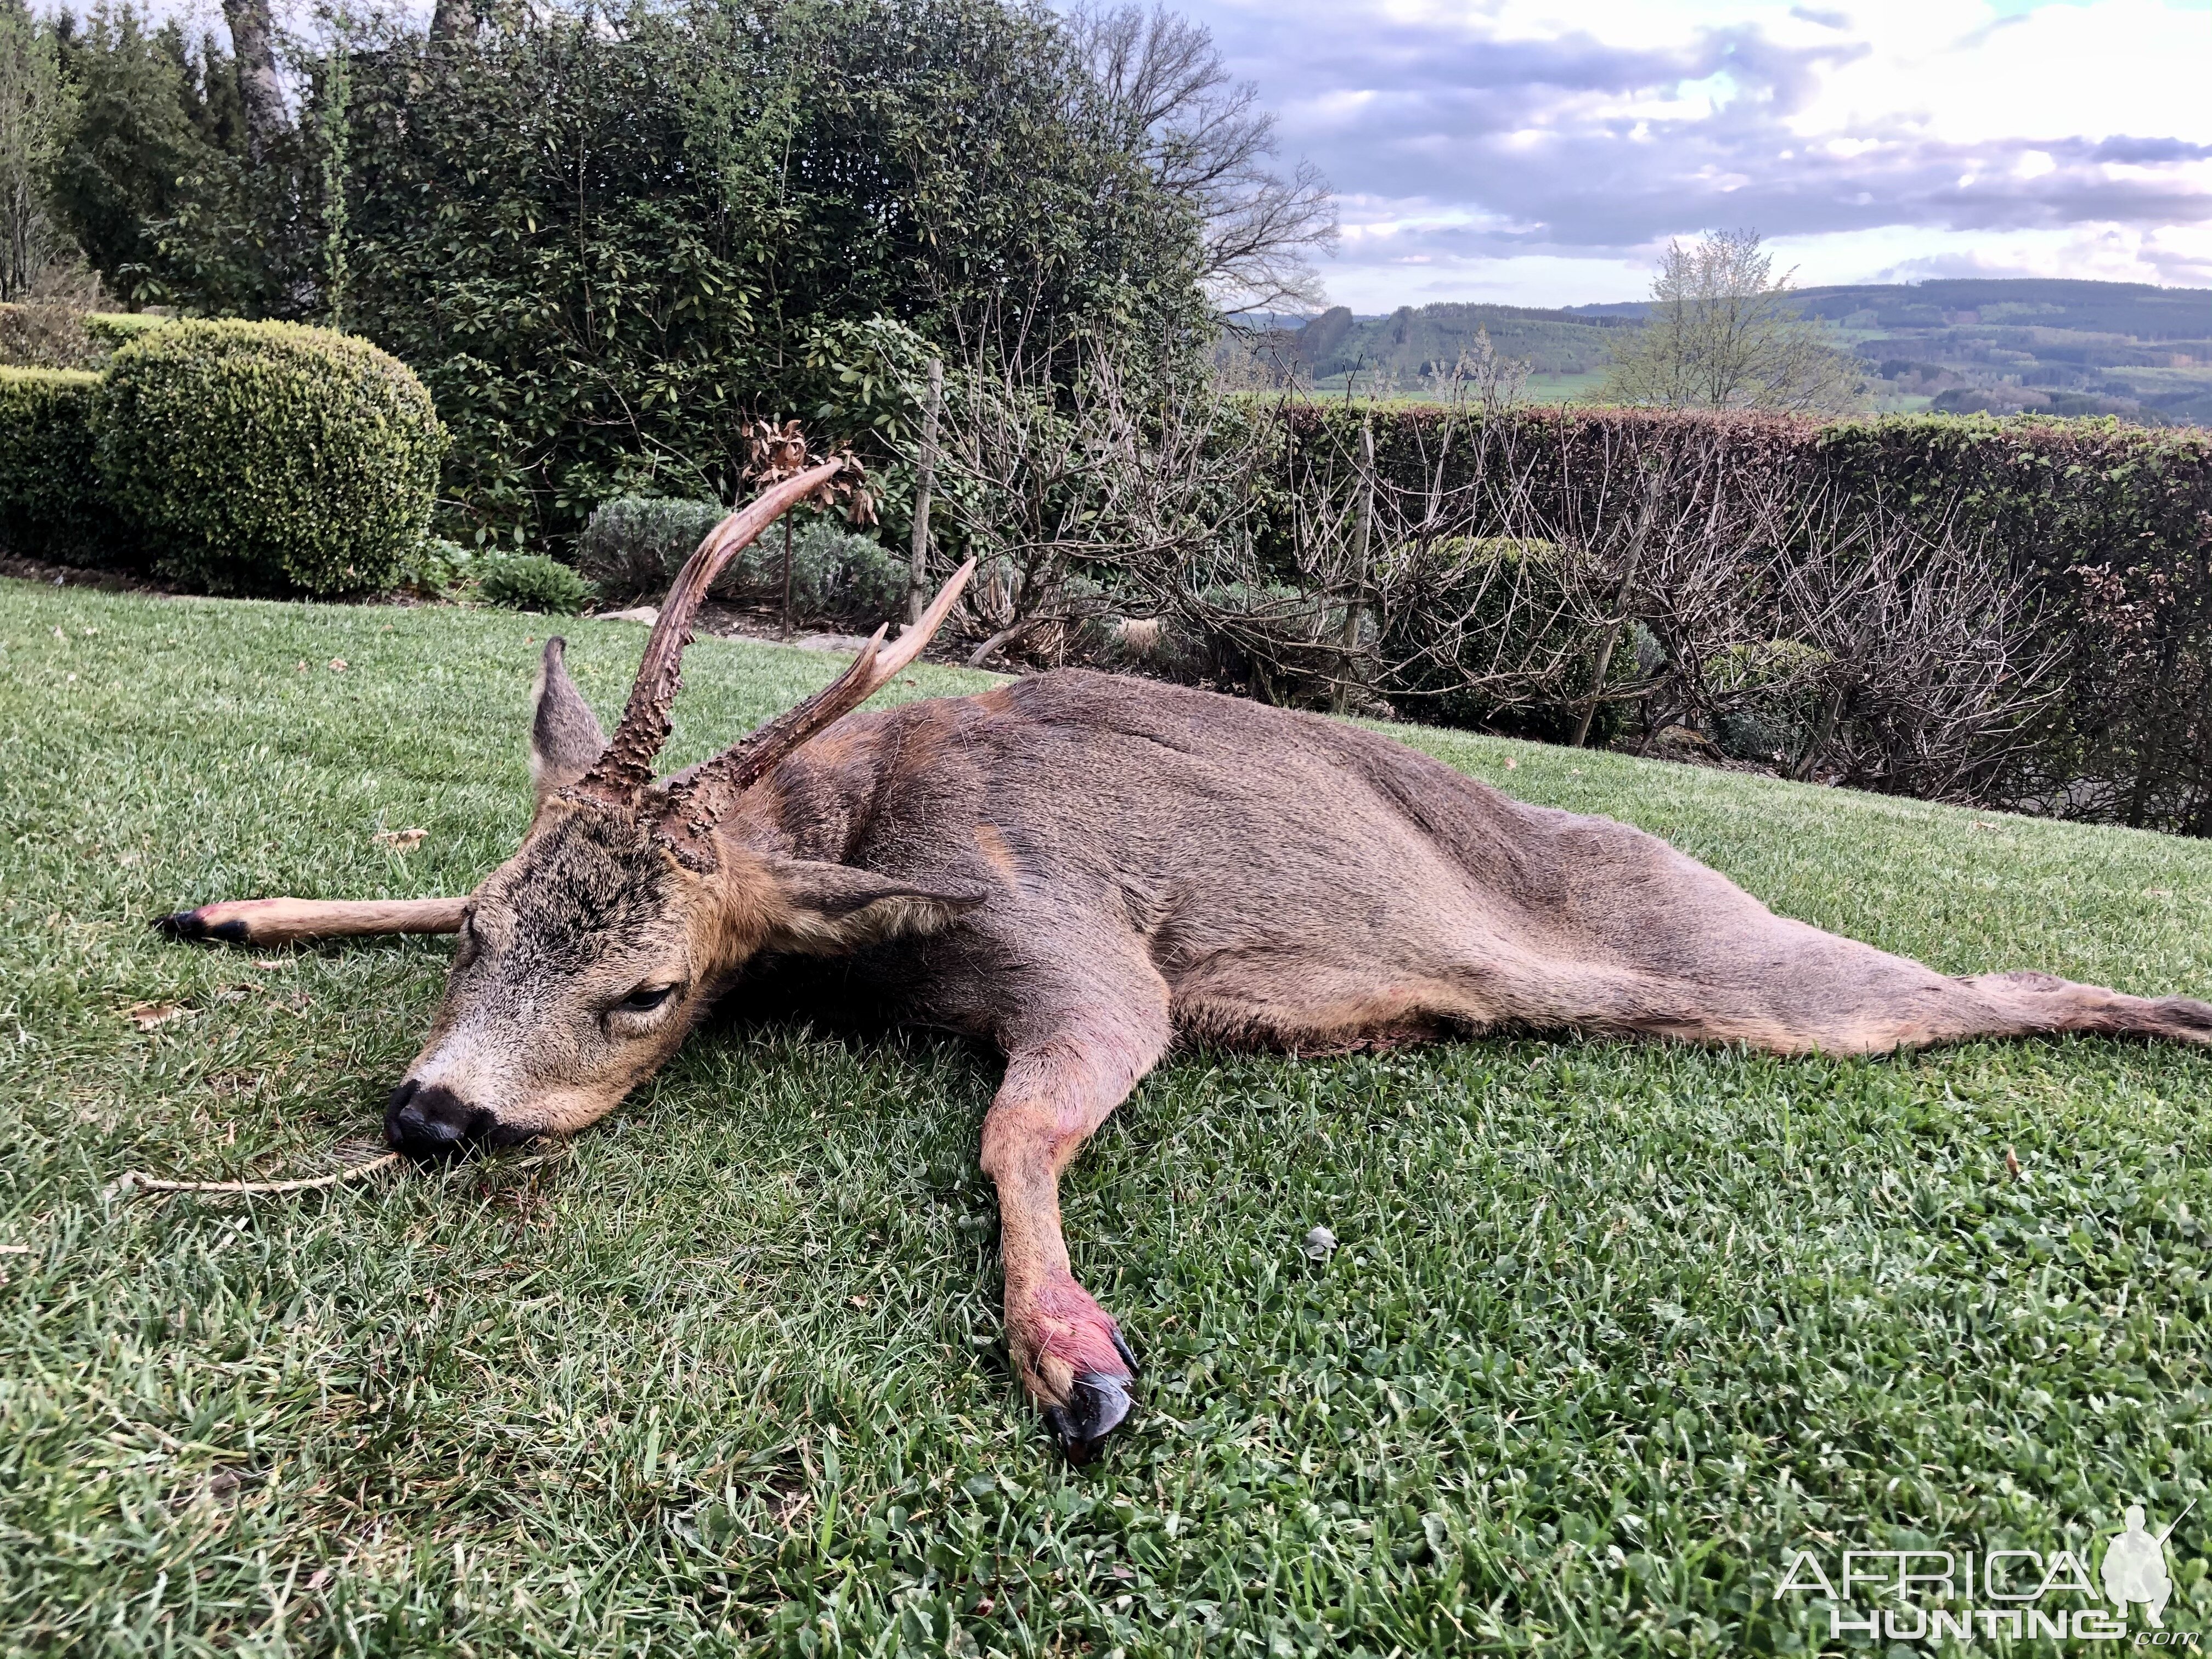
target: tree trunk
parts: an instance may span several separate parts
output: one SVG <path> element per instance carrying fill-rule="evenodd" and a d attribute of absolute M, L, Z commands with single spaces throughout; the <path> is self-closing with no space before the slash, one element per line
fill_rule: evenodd
<path fill-rule="evenodd" d="M 434 43 L 462 39 L 472 31 L 475 17 L 474 9 L 468 0 L 435 0 L 430 24 L 430 38 Z"/>
<path fill-rule="evenodd" d="M 1374 441 L 1371 416 L 1362 422 L 1362 493 L 1356 535 L 1354 577 L 1340 641 L 1340 652 L 1333 702 L 1335 713 L 1343 714 L 1348 707 L 1353 664 L 1358 650 L 1360 623 L 1368 580 L 1374 503 Z"/>
<path fill-rule="evenodd" d="M 256 167 L 264 164 L 280 147 L 290 127 L 275 56 L 275 32 L 269 0 L 223 0 L 223 10 L 232 39 L 245 120 L 248 158 Z"/>
<path fill-rule="evenodd" d="M 909 626 L 919 622 L 925 610 L 928 594 L 927 555 L 929 542 L 929 516 L 943 378 L 942 360 L 933 359 L 929 364 L 928 390 L 920 452 L 917 459 L 917 479 L 912 531 L 910 570 L 907 620 Z"/>
<path fill-rule="evenodd" d="M 793 634 L 793 544 L 791 516 L 787 513 L 783 519 L 783 550 L 782 563 L 781 637 L 788 641 Z"/>

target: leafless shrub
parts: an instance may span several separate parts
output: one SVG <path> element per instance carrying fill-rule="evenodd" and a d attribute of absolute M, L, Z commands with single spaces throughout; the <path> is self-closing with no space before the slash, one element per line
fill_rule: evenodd
<path fill-rule="evenodd" d="M 1379 462 L 1376 422 L 1352 410 L 1297 420 L 1298 393 L 1227 398 L 1204 383 L 1143 380 L 1085 340 L 1024 354 L 997 336 L 948 374 L 939 466 L 957 547 L 980 558 L 968 624 L 976 660 L 1093 659 L 1241 690 L 1274 702 L 1504 726 L 1565 741 L 1650 742 L 1672 727 L 1792 772 L 1915 794 L 1985 799 L 2056 677 L 2023 584 L 1978 546 L 1846 505 L 1794 465 L 1745 465 L 1743 434 L 1701 420 L 1598 428 L 1517 412 L 1518 370 L 1479 350 L 1449 378 L 1440 417 L 1395 427 L 1399 452 Z"/>
<path fill-rule="evenodd" d="M 0 303 L 0 365 L 52 368 L 83 368 L 97 365 L 105 353 L 87 327 L 87 317 L 100 303 L 101 289 L 98 276 L 81 264 L 52 264 L 44 268 L 13 302 Z"/>
<path fill-rule="evenodd" d="M 1850 518 L 1821 514 L 1783 570 L 1794 635 L 1806 646 L 1807 682 L 1816 692 L 1816 712 L 1791 769 L 1800 778 L 1827 771 L 1850 784 L 1929 799 L 1982 800 L 2027 743 L 2033 718 L 2059 692 L 2058 665 L 2027 584 L 1983 547 L 1956 538 L 1946 522 L 1932 535 L 1881 510 Z"/>
<path fill-rule="evenodd" d="M 1219 399 L 1206 384 L 1147 375 L 1140 392 L 1128 364 L 1087 335 L 1046 340 L 997 322 L 972 337 L 960 361 L 947 367 L 935 470 L 951 530 L 945 547 L 975 556 L 979 568 L 963 610 L 979 665 L 998 653 L 1048 662 L 1063 661 L 1082 629 L 1125 615 L 1133 600 L 1149 616 L 1181 586 L 1243 538 L 1268 423 L 1261 414 Z"/>

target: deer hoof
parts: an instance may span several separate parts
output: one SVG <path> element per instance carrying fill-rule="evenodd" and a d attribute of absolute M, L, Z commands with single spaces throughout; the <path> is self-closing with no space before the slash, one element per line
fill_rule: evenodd
<path fill-rule="evenodd" d="M 234 920 L 210 925 L 199 909 L 173 913 L 157 917 L 152 924 L 156 931 L 168 939 L 184 941 L 220 941 L 241 944 L 247 941 L 247 929 L 243 921 Z"/>
<path fill-rule="evenodd" d="M 1097 1455 L 1106 1436 L 1127 1418 L 1132 1404 L 1126 1380 L 1091 1370 L 1076 1374 L 1065 1406 L 1048 1406 L 1042 1415 L 1068 1461 L 1079 1465 L 1090 1462 Z M 1127 1351 L 1117 1338 L 1115 1345 L 1126 1357 Z"/>

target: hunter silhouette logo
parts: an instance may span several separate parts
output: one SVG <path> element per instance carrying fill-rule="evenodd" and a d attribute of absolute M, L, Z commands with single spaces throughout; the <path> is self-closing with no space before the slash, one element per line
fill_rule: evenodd
<path fill-rule="evenodd" d="M 2125 1507 L 2124 1528 L 2107 1536 L 2100 1564 L 2091 1548 L 2059 1547 L 2047 1554 L 2032 1548 L 1987 1547 L 1844 1547 L 1839 1553 L 1792 1552 L 1773 1594 L 1779 1607 L 1804 1607 L 1790 1597 L 1811 1598 L 1815 1617 L 1824 1612 L 1831 1641 L 1858 1635 L 1900 1656 L 1912 1643 L 1936 1648 L 1999 1641 L 2043 1643 L 2130 1643 L 2132 1608 L 2142 1607 L 2149 1628 L 2132 1634 L 2134 1647 L 2201 1652 L 2200 1632 L 2166 1629 L 2164 1616 L 2175 1589 L 2166 1553 L 2167 1541 L 2197 1504 L 2193 1499 L 2166 1528 L 2153 1533 L 2140 1504 Z"/>
<path fill-rule="evenodd" d="M 2143 1604 L 2150 1626 L 2163 1629 L 2163 1613 L 2172 1589 L 2166 1558 L 2166 1541 L 2195 1504 L 2194 1498 L 2174 1522 L 2154 1535 L 2147 1530 L 2143 1507 L 2131 1504 L 2124 1510 L 2124 1528 L 2109 1542 L 2100 1571 L 2106 1598 L 2117 1605 L 2123 1618 L 2127 1616 L 2130 1604 Z"/>

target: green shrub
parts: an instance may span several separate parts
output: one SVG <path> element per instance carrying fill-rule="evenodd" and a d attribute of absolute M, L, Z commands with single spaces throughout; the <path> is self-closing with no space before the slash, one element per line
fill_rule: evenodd
<path fill-rule="evenodd" d="M 1571 740 L 1593 690 L 1607 630 L 1590 627 L 1573 611 L 1562 583 L 1559 549 L 1548 542 L 1509 538 L 1442 538 L 1425 550 L 1421 581 L 1429 603 L 1403 607 L 1393 618 L 1381 644 L 1388 674 L 1381 688 L 1401 714 L 1410 718 L 1491 729 L 1550 742 Z M 1639 640 L 1624 630 L 1607 660 L 1607 689 L 1618 694 L 1638 678 Z M 1617 696 L 1595 704 L 1589 739 L 1602 745 L 1628 729 L 1634 705 Z"/>
<path fill-rule="evenodd" d="M 133 542 L 101 492 L 95 462 L 95 414 L 100 381 L 93 374 L 73 371 L 0 368 L 0 542 L 15 554 L 95 566 L 128 562 Z"/>
<path fill-rule="evenodd" d="M 468 588 L 487 561 L 501 556 L 473 550 L 446 538 L 428 536 L 403 562 L 394 586 L 428 599 L 455 597 Z"/>
<path fill-rule="evenodd" d="M 423 538 L 433 505 L 444 437 L 427 392 L 410 370 L 364 340 L 287 323 L 179 321 L 145 331 L 117 351 L 106 374 L 98 417 L 100 473 L 117 506 L 147 526 L 162 572 L 218 592 L 361 592 L 386 588 Z"/>
<path fill-rule="evenodd" d="M 729 509 L 718 501 L 623 496 L 600 504 L 577 542 L 576 567 L 609 597 L 659 599 L 684 562 Z M 832 516 L 815 512 L 793 523 L 791 588 L 793 614 L 799 620 L 872 627 L 903 614 L 909 566 L 871 537 L 851 532 Z M 783 530 L 778 524 L 734 561 L 714 586 L 717 597 L 757 606 L 781 607 L 783 590 Z"/>
<path fill-rule="evenodd" d="M 172 322 L 171 317 L 139 313 L 87 313 L 83 319 L 84 330 L 105 349 L 112 351 Z"/>
<path fill-rule="evenodd" d="M 1725 475 L 1832 507 L 1839 521 L 1879 513 L 1918 535 L 1968 545 L 2027 584 L 2032 649 L 2048 649 L 2061 665 L 2027 724 L 1996 747 L 2000 765 L 1978 798 L 2068 817 L 2212 835 L 2212 430 L 2129 427 L 2112 420 L 1903 415 L 1833 421 L 1771 414 L 1526 405 L 1480 421 L 1443 405 L 1373 407 L 1333 401 L 1295 405 L 1282 421 L 1288 445 L 1261 544 L 1286 551 L 1296 544 L 1290 499 L 1328 500 L 1342 458 L 1359 452 L 1362 426 L 1371 420 L 1378 476 L 1405 501 L 1438 492 L 1487 501 L 1525 500 L 1530 522 L 1565 524 L 1645 460 L 1664 468 L 1710 450 L 1713 472 L 1680 466 L 1680 479 Z M 1745 753 L 1771 754 L 1790 723 L 1771 709 L 1724 738 Z M 1671 720 L 1677 711 L 1655 705 L 1645 714 Z"/>
<path fill-rule="evenodd" d="M 477 587 L 486 602 L 503 608 L 570 615 L 582 609 L 592 596 L 592 586 L 570 568 L 543 555 L 492 554 L 479 556 L 474 562 Z"/>
<path fill-rule="evenodd" d="M 793 604 L 799 616 L 870 629 L 902 615 L 910 568 L 871 537 L 850 532 L 829 516 L 818 516 L 795 533 L 793 549 Z M 771 590 L 780 599 L 782 563 L 781 538 L 772 532 L 747 552 L 745 578 Z"/>
<path fill-rule="evenodd" d="M 1717 736 L 1723 750 L 1735 758 L 1761 761 L 1796 760 L 1814 728 L 1824 696 L 1820 678 L 1833 659 L 1829 653 L 1797 641 L 1776 640 L 1729 647 L 1705 663 L 1704 678 L 1710 693 L 1723 707 L 1716 720 Z"/>
<path fill-rule="evenodd" d="M 665 592 L 678 570 L 728 509 L 717 501 L 695 501 L 629 496 L 602 502 L 593 512 L 576 543 L 575 568 L 611 597 L 658 599 Z"/>
<path fill-rule="evenodd" d="M 62 297 L 0 303 L 0 366 L 97 370 L 104 368 L 117 348 L 169 320 L 167 317 L 128 313 L 88 312 L 76 300 Z"/>

